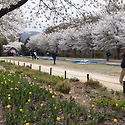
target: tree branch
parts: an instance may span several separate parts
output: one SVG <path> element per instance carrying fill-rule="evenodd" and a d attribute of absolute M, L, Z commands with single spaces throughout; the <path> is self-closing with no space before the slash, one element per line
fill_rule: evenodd
<path fill-rule="evenodd" d="M 0 18 L 9 12 L 10 12 L 18 8 L 27 2 L 29 0 L 21 0 L 15 5 L 10 5 L 10 7 L 8 9 L 7 7 L 0 10 Z"/>

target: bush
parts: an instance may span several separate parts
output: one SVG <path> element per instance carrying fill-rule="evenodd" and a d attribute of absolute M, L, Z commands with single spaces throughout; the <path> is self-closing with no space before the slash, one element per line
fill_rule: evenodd
<path fill-rule="evenodd" d="M 55 89 L 61 92 L 66 93 L 68 94 L 71 89 L 71 83 L 70 85 L 69 81 L 63 80 L 65 81 L 62 81 L 58 83 L 55 85 Z"/>
<path fill-rule="evenodd" d="M 100 82 L 96 80 L 91 79 L 86 82 L 84 83 L 88 85 L 100 86 Z"/>
<path fill-rule="evenodd" d="M 76 77 L 72 77 L 74 78 L 71 78 L 72 82 L 75 82 L 80 80 Z"/>

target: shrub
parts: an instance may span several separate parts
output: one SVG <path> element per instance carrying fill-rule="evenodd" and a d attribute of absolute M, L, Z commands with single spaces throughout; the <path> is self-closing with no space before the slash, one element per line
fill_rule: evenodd
<path fill-rule="evenodd" d="M 85 84 L 97 86 L 101 86 L 99 81 L 91 79 L 86 82 L 85 83 Z"/>
<path fill-rule="evenodd" d="M 105 86 L 101 88 L 101 92 L 106 91 L 107 90 L 107 86 L 106 88 Z"/>
<path fill-rule="evenodd" d="M 74 77 L 70 79 L 74 82 L 78 81 L 80 80 L 76 77 Z"/>
<path fill-rule="evenodd" d="M 68 94 L 71 88 L 71 83 L 70 85 L 69 81 L 64 80 L 64 81 L 59 82 L 55 85 L 55 89 L 64 93 L 67 93 Z"/>

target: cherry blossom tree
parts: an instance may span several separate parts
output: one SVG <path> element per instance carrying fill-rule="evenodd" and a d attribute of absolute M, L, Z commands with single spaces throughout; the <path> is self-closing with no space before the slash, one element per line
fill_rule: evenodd
<path fill-rule="evenodd" d="M 16 48 L 19 52 L 21 48 L 21 46 L 23 43 L 16 41 L 14 42 L 10 42 L 9 44 L 5 45 L 2 46 L 5 48 L 11 48 L 13 47 Z"/>
<path fill-rule="evenodd" d="M 108 15 L 103 18 L 99 21 L 93 25 L 92 33 L 93 35 L 94 40 L 97 46 L 98 50 L 109 50 L 116 49 L 116 50 L 118 54 L 118 58 L 119 56 L 120 50 L 125 48 L 124 41 L 125 37 L 124 33 L 125 35 L 125 24 L 124 26 L 125 20 L 125 13 L 124 11 L 120 11 L 115 14 L 109 15 Z"/>
<path fill-rule="evenodd" d="M 54 26 L 58 24 L 67 23 L 73 24 L 68 28 L 68 29 L 53 33 L 47 34 L 39 34 L 41 35 L 31 37 L 30 42 L 26 46 L 32 49 L 36 49 L 36 48 L 44 50 L 51 49 L 51 51 L 55 50 L 58 51 L 59 49 L 64 50 L 85 50 L 89 49 L 94 50 L 100 50 L 100 49 L 104 50 L 111 49 L 115 48 L 119 52 L 121 48 L 125 47 L 124 46 L 123 44 L 124 36 L 124 16 L 125 2 L 122 0 L 78 0 L 80 1 L 72 0 L 37 0 L 1 0 L 0 7 L 0 24 L 2 25 L 1 29 L 0 29 L 3 34 L 6 34 L 12 32 L 12 30 L 19 33 L 22 28 L 25 23 L 21 21 L 21 17 L 26 18 L 30 22 L 27 26 L 31 27 L 32 26 L 35 28 L 42 27 L 42 23 L 44 22 L 49 27 L 50 25 Z M 93 22 L 84 23 L 82 23 L 91 17 L 93 16 L 91 15 L 99 16 L 100 19 L 96 22 L 91 23 Z M 19 14 L 17 8 L 21 7 L 21 5 L 24 11 L 23 11 Z M 31 25 L 32 21 L 35 25 L 36 26 Z M 31 4 L 28 4 L 28 1 L 30 1 Z M 72 27 L 73 25 L 77 27 Z M 51 24 L 48 23 L 51 22 Z M 17 27 L 18 25 L 19 29 Z"/>
<path fill-rule="evenodd" d="M 0 19 L 0 23 L 1 27 L 0 28 L 1 34 L 4 34 L 4 36 L 10 36 L 8 35 L 12 34 L 16 36 L 20 35 L 18 34 L 24 31 L 26 26 L 26 24 L 27 22 L 23 20 L 25 19 L 21 18 L 22 13 L 18 10 L 16 12 L 14 11 L 8 14 L 7 14 L 1 18 Z"/>

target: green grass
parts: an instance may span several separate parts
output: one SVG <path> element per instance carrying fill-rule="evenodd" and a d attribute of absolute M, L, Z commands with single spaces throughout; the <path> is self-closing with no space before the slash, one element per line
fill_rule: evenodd
<path fill-rule="evenodd" d="M 0 62 L 0 64 L 8 70 L 11 70 L 15 72 L 16 73 L 24 75 L 22 76 L 26 76 L 28 77 L 33 81 L 35 80 L 40 83 L 44 83 L 44 84 L 53 86 L 54 89 L 55 87 L 55 89 L 65 93 L 68 93 L 70 91 L 71 87 L 70 82 L 71 84 L 71 80 L 69 79 L 65 79 L 62 77 L 58 76 L 54 76 L 47 74 L 49 73 L 44 72 L 40 72 L 37 70 L 30 69 L 30 67 L 29 66 L 25 66 L 27 67 L 13 65 L 12 63 L 6 63 L 3 61 L 4 62 Z M 64 85 L 63 86 L 63 87 L 60 86 Z"/>
<path fill-rule="evenodd" d="M 121 71 L 121 70 L 120 66 L 113 66 L 107 65 L 91 64 L 75 64 L 68 61 L 58 61 L 57 59 L 56 64 L 57 65 L 53 65 L 53 61 L 51 60 L 32 60 L 28 58 L 18 57 L 11 58 L 7 57 L 6 59 L 22 61 L 26 62 L 35 63 L 41 65 L 46 65 L 50 66 L 59 67 L 66 69 L 73 69 L 77 71 L 89 72 L 94 73 L 107 75 L 119 77 L 119 75 Z M 114 60 L 112 62 L 110 61 L 109 63 L 113 63 L 120 64 L 120 61 Z M 105 62 L 105 60 L 98 60 L 90 59 L 88 60 L 94 61 Z M 80 60 L 82 59 L 77 58 Z M 72 60 L 72 58 L 69 59 Z M 74 57 L 73 59 L 75 60 Z"/>

